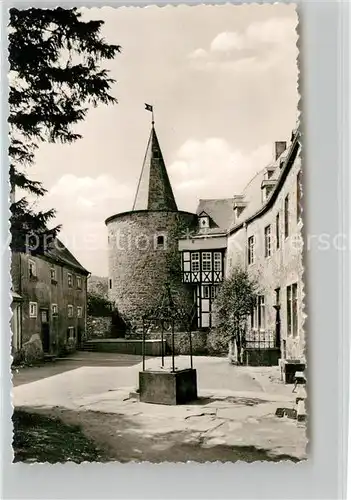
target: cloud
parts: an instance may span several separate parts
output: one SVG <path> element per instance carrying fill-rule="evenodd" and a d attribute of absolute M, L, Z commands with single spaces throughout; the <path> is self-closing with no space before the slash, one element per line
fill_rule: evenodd
<path fill-rule="evenodd" d="M 296 20 L 287 17 L 285 18 L 272 18 L 263 22 L 255 22 L 249 25 L 244 36 L 246 45 L 249 47 L 255 46 L 260 43 L 277 44 L 295 43 L 297 37 L 296 30 Z"/>
<path fill-rule="evenodd" d="M 201 48 L 197 48 L 199 49 L 196 49 L 188 55 L 189 59 L 202 59 L 207 57 L 207 53 L 205 49 Z"/>
<path fill-rule="evenodd" d="M 54 206 L 58 206 L 58 210 L 65 211 L 69 206 L 69 210 L 77 209 L 79 212 L 86 211 L 104 211 L 114 201 L 127 199 L 131 195 L 131 191 L 129 187 L 119 183 L 111 175 L 102 175 L 95 178 L 91 177 L 79 177 L 72 174 L 66 174 L 59 179 L 54 186 L 52 186 L 46 197 L 48 202 Z"/>
<path fill-rule="evenodd" d="M 228 72 L 262 72 L 277 66 L 289 64 L 292 58 L 297 56 L 297 46 L 296 19 L 288 17 L 272 18 L 264 21 L 250 23 L 243 32 L 231 31 L 222 32 L 215 36 L 207 52 L 204 48 L 198 48 L 189 56 L 195 69 L 206 71 L 215 71 L 220 70 Z"/>
<path fill-rule="evenodd" d="M 201 141 L 192 139 L 187 141 L 181 146 L 169 168 L 171 180 L 179 205 L 189 210 L 195 210 L 198 198 L 211 198 L 230 197 L 241 192 L 252 176 L 266 166 L 272 159 L 272 145 L 264 145 L 251 152 L 244 152 L 232 147 L 225 139 L 212 137 Z"/>
<path fill-rule="evenodd" d="M 222 32 L 215 37 L 211 43 L 210 48 L 211 51 L 214 52 L 219 51 L 217 52 L 236 50 L 240 50 L 244 48 L 244 43 L 243 36 L 235 32 Z"/>
<path fill-rule="evenodd" d="M 73 174 L 65 174 L 50 188 L 45 196 L 37 201 L 38 208 L 45 210 L 52 208 L 56 210 L 56 218 L 51 225 L 62 224 L 62 228 L 59 237 L 69 249 L 88 270 L 95 269 L 100 266 L 104 273 L 106 272 L 107 236 L 104 220 L 109 216 L 124 210 L 129 205 L 131 209 L 133 191 L 128 185 L 120 183 L 111 175 L 100 175 L 96 177 L 85 176 L 81 177 Z"/>

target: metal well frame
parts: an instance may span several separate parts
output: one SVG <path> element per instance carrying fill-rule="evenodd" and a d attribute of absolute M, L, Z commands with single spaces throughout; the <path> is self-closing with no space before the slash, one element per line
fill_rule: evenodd
<path fill-rule="evenodd" d="M 158 304 L 143 316 L 142 353 L 142 363 L 143 371 L 145 371 L 145 352 L 146 332 L 153 323 L 161 327 L 161 365 L 163 369 L 165 365 L 164 360 L 165 356 L 164 341 L 165 325 L 170 325 L 171 331 L 171 357 L 172 359 L 171 372 L 175 372 L 175 325 L 178 324 L 185 327 L 185 331 L 188 335 L 189 342 L 190 362 L 190 368 L 193 369 L 192 335 L 192 326 L 194 310 L 194 306 L 188 313 L 181 305 L 179 305 L 172 295 L 171 286 L 167 284 L 164 292 Z"/>

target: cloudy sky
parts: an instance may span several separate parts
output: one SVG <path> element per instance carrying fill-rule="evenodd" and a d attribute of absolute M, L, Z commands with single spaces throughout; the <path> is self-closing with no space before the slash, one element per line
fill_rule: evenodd
<path fill-rule="evenodd" d="M 49 192 L 40 205 L 57 209 L 57 223 L 64 225 L 60 238 L 92 274 L 107 276 L 107 235 L 104 221 L 108 216 L 131 209 L 149 134 L 151 116 L 144 108 L 144 102 L 154 104 L 156 129 L 179 209 L 194 211 L 199 198 L 230 197 L 241 191 L 252 175 L 272 160 L 274 140 L 288 140 L 298 115 L 296 26 L 297 16 L 293 5 L 267 5 L 197 6 L 83 9 L 85 17 L 105 20 L 103 35 L 109 42 L 121 45 L 123 50 L 108 66 L 117 82 L 112 91 L 120 103 L 116 105 L 91 110 L 85 122 L 77 128 L 84 138 L 72 145 L 42 145 L 38 151 L 36 165 L 32 168 L 31 177 L 42 181 Z"/>

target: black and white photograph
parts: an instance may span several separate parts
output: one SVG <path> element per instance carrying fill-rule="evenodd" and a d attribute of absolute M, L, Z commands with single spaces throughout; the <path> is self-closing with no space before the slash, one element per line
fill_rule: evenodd
<path fill-rule="evenodd" d="M 9 93 L 9 172 L 11 252 L 11 356 L 14 462 L 34 463 L 137 462 L 299 462 L 308 460 L 307 344 L 309 338 L 305 327 L 304 242 L 305 195 L 300 120 L 298 14 L 294 4 L 247 4 L 235 5 L 158 6 L 136 7 L 10 8 L 8 25 Z"/>

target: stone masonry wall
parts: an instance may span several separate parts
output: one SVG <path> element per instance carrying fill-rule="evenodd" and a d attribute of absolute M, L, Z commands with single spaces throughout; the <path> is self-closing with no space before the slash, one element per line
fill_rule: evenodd
<path fill-rule="evenodd" d="M 99 317 L 87 316 L 87 340 L 99 338 L 108 338 L 111 336 L 112 324 L 112 317 Z"/>
<path fill-rule="evenodd" d="M 305 335 L 304 329 L 303 302 L 304 295 L 303 282 L 303 256 L 302 223 L 297 221 L 297 175 L 301 167 L 300 157 L 298 156 L 295 162 L 273 207 L 261 217 L 255 219 L 245 227 L 229 236 L 228 240 L 227 261 L 227 274 L 237 264 L 247 268 L 250 275 L 256 278 L 259 282 L 260 294 L 265 296 L 266 330 L 275 332 L 275 325 L 276 313 L 273 307 L 276 301 L 275 296 L 275 289 L 280 288 L 281 318 L 281 340 L 286 342 L 286 359 L 304 359 Z M 296 337 L 287 334 L 287 286 L 297 282 L 298 326 L 298 332 Z M 252 264 L 247 264 L 247 243 L 248 239 L 252 234 L 255 238 L 255 258 Z M 287 194 L 289 194 L 289 236 L 284 238 L 284 201 Z M 264 227 L 271 225 L 271 257 L 265 257 Z M 277 248 L 276 229 L 276 216 L 279 212 L 280 220 L 279 234 L 281 247 Z"/>
<path fill-rule="evenodd" d="M 171 280 L 183 296 L 189 293 L 189 300 L 193 300 L 191 294 L 180 281 L 180 256 L 178 252 L 178 237 L 196 224 L 196 215 L 186 212 L 136 211 L 118 215 L 107 221 L 109 244 L 109 300 L 115 304 L 119 312 L 133 323 L 138 323 L 144 312 L 155 303 L 165 284 Z M 158 245 L 158 237 L 163 237 L 163 243 Z M 174 273 L 179 274 L 178 279 L 174 279 Z"/>
<path fill-rule="evenodd" d="M 215 329 L 210 331 L 193 331 L 191 334 L 193 355 L 227 356 L 228 352 L 227 346 L 224 347 L 215 341 L 216 333 Z M 175 355 L 190 355 L 190 350 L 189 333 L 185 332 L 175 332 L 174 337 L 174 347 Z M 172 336 L 170 332 L 164 332 L 164 339 L 166 342 L 167 355 L 171 355 L 172 343 Z M 158 332 L 151 332 L 147 334 L 147 338 L 161 340 L 161 332 L 157 331 Z M 142 340 L 142 334 L 133 334 L 127 337 Z"/>

